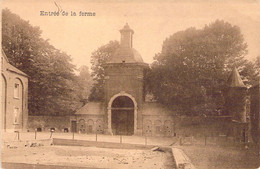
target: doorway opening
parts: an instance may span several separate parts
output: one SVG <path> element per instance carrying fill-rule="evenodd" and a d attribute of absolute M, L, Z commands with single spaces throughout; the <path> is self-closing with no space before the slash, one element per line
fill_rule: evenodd
<path fill-rule="evenodd" d="M 112 131 L 114 135 L 133 135 L 134 133 L 134 103 L 131 98 L 130 98 L 127 96 L 117 96 L 112 103 L 111 110 L 112 114 L 111 115 L 112 126 Z"/>

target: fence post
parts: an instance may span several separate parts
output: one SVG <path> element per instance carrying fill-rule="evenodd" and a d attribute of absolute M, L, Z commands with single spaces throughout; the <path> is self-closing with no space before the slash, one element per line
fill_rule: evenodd
<path fill-rule="evenodd" d="M 52 135 L 53 131 L 51 130 L 50 138 L 52 138 Z"/>
<path fill-rule="evenodd" d="M 96 143 L 97 141 L 97 130 L 96 132 Z"/>
<path fill-rule="evenodd" d="M 73 134 L 73 141 L 74 139 L 74 131 L 72 132 Z"/>
<path fill-rule="evenodd" d="M 37 129 L 35 129 L 35 141 L 37 138 Z"/>
<path fill-rule="evenodd" d="M 122 143 L 122 135 L 120 135 L 120 143 Z"/>

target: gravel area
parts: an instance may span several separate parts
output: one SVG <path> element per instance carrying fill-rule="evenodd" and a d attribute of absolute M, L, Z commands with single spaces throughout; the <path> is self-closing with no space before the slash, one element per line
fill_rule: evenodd
<path fill-rule="evenodd" d="M 174 168 L 174 163 L 170 152 L 163 152 L 147 150 L 119 149 L 100 148 L 92 147 L 66 146 L 43 146 L 41 147 L 20 147 L 12 149 L 10 148 L 6 148 L 2 149 L 2 162 L 10 162 L 21 163 L 53 165 L 74 166 L 81 167 L 81 166 L 93 168 L 126 168 L 133 169 L 144 168 L 167 169 Z"/>

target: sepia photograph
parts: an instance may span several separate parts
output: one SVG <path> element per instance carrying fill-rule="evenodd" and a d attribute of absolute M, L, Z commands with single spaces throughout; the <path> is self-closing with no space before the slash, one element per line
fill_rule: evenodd
<path fill-rule="evenodd" d="M 260 169 L 260 92 L 260 0 L 254 0 L 121 0 L 1 0 L 1 7 L 1 109 L 1 158 L 0 169 L 7 169 L 215 169 Z"/>

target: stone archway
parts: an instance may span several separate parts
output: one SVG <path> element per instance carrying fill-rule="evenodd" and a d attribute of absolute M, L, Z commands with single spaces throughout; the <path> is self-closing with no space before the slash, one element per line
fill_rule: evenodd
<path fill-rule="evenodd" d="M 137 103 L 134 97 L 124 92 L 120 92 L 112 97 L 111 98 L 108 104 L 108 131 L 112 134 L 119 135 L 117 134 L 128 135 L 132 135 L 136 132 L 137 126 Z M 119 130 L 118 131 L 119 128 L 123 128 Z M 116 123 L 118 123 L 117 127 Z"/>

